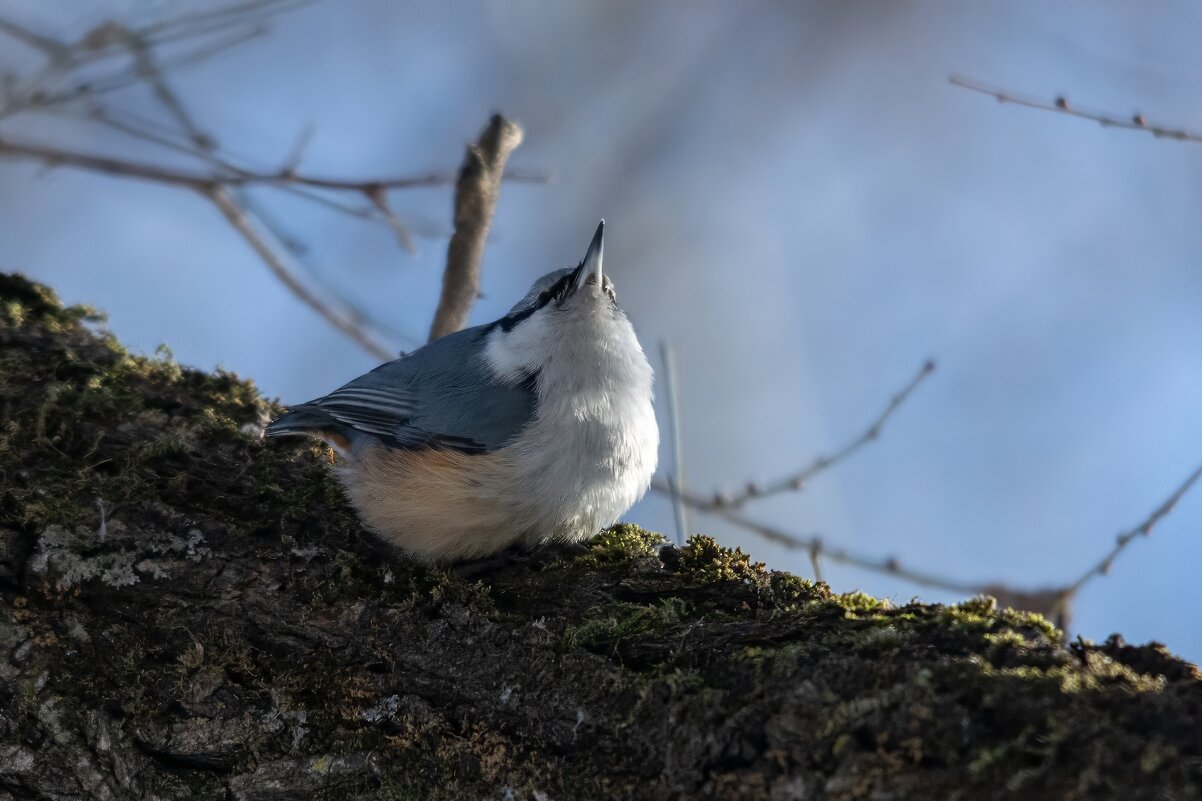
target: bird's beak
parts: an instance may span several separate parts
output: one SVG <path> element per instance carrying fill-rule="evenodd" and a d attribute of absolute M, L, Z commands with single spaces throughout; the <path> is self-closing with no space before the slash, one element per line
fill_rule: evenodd
<path fill-rule="evenodd" d="M 604 219 L 598 226 L 585 256 L 579 268 L 579 272 L 576 279 L 576 288 L 583 286 L 590 276 L 595 276 L 597 289 L 603 286 L 602 280 L 603 276 L 603 253 Z"/>

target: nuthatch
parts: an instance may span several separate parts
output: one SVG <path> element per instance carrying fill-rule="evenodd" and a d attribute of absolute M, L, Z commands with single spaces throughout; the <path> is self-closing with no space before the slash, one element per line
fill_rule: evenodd
<path fill-rule="evenodd" d="M 579 266 L 545 274 L 505 316 L 495 322 L 450 334 L 360 377 L 325 396 L 293 408 L 266 428 L 266 436 L 305 434 L 325 440 L 341 457 L 335 473 L 366 526 L 418 560 L 444 561 L 485 556 L 511 545 L 578 541 L 612 524 L 646 492 L 656 465 L 659 435 L 652 404 L 652 372 L 628 319 L 616 303 L 612 282 L 602 273 L 603 221 Z"/>

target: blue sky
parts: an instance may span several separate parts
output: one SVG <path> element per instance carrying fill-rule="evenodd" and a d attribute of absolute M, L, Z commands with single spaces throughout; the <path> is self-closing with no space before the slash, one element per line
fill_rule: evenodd
<path fill-rule="evenodd" d="M 1045 99 L 1062 93 L 1080 104 L 1202 131 L 1202 52 L 1195 44 L 1201 11 L 1190 2 L 1134 3 L 554 3 L 543 0 L 450 4 L 353 0 L 315 4 L 276 19 L 268 36 L 170 76 L 196 115 L 228 148 L 269 169 L 281 163 L 306 125 L 315 131 L 303 165 L 314 174 L 370 177 L 451 168 L 494 109 L 523 123 L 527 138 L 511 165 L 554 173 L 552 184 L 504 187 L 473 321 L 499 317 L 539 274 L 578 260 L 599 218 L 607 219 L 607 269 L 648 350 L 669 338 L 680 361 L 684 440 L 692 486 L 703 492 L 785 474 L 852 439 L 928 356 L 940 367 L 871 446 L 800 493 L 761 501 L 747 512 L 788 530 L 955 578 L 1035 588 L 1065 582 L 1099 559 L 1119 531 L 1138 522 L 1202 461 L 1202 225 L 1202 147 L 1009 106 L 947 85 L 953 72 Z M 148 352 L 164 341 L 185 364 L 229 367 L 287 402 L 316 396 L 376 364 L 286 293 L 204 199 L 173 188 L 0 161 L 0 268 L 21 270 L 56 287 L 67 300 L 104 306 L 119 337 Z M 396 210 L 425 232 L 416 257 L 401 251 L 387 230 L 264 191 L 257 199 L 308 243 L 314 271 L 377 318 L 420 339 L 433 313 L 450 216 L 449 189 L 396 193 Z M 1119 630 L 1131 641 L 1160 640 L 1194 660 L 1202 658 L 1202 617 L 1193 612 L 1193 586 L 1202 555 L 1202 492 L 1194 494 L 1080 595 L 1073 630 L 1096 640 Z M 177 11 L 179 3 L 0 0 L 0 10 L 44 32 L 75 37 L 110 14 L 141 21 Z M 76 120 L 20 115 L 0 122 L 6 135 L 175 164 L 185 162 Z M 955 597 L 835 564 L 823 571 L 835 589 L 947 601 Z M 695 518 L 696 526 L 778 568 L 809 574 L 809 561 L 715 520 Z M 669 505 L 652 496 L 629 519 L 671 532 Z M 135 88 L 112 97 L 125 110 L 158 114 L 148 92 Z M 6 43 L 0 69 L 26 73 L 36 58 Z"/>

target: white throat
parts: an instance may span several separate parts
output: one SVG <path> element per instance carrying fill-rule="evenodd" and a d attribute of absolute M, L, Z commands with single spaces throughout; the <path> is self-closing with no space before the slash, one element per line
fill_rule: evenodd
<path fill-rule="evenodd" d="M 521 381 L 537 370 L 538 409 L 535 418 L 510 451 L 515 466 L 529 483 L 525 491 L 539 496 L 543 508 L 564 510 L 561 518 L 544 522 L 568 537 L 585 536 L 615 522 L 647 489 L 657 461 L 658 433 L 652 403 L 652 371 L 626 316 L 607 304 L 586 304 L 554 311 L 558 318 L 536 313 L 509 332 L 498 329 L 491 333 L 484 353 L 488 365 L 501 380 Z"/>

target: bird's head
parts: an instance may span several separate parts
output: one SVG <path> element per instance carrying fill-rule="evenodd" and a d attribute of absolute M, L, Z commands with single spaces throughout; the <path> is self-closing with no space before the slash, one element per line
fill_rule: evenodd
<path fill-rule="evenodd" d="M 524 297 L 502 318 L 494 323 L 489 335 L 487 351 L 490 363 L 497 373 L 510 378 L 524 377 L 541 371 L 554 361 L 589 360 L 588 353 L 639 347 L 629 322 L 617 304 L 613 283 L 603 271 L 603 246 L 604 224 L 603 220 L 598 227 L 584 258 L 576 267 L 557 270 L 539 278 Z M 589 369 L 593 365 L 581 364 L 580 369 Z"/>

